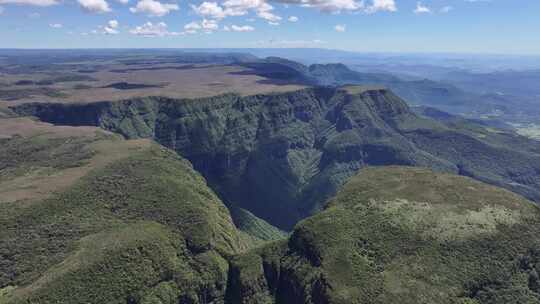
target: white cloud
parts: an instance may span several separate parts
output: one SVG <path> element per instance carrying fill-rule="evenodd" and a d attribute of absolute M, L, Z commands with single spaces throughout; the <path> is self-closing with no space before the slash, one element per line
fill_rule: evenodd
<path fill-rule="evenodd" d="M 195 33 L 202 28 L 200 24 L 196 22 L 193 22 L 186 24 L 184 27 L 185 32 L 189 34 L 191 34 Z"/>
<path fill-rule="evenodd" d="M 114 20 L 109 20 L 105 26 L 100 25 L 98 28 L 91 31 L 92 34 L 96 34 L 113 35 L 119 34 L 119 29 L 118 31 L 119 26 L 119 22 L 118 21 L 113 19 Z"/>
<path fill-rule="evenodd" d="M 31 13 L 30 12 L 27 16 L 28 18 L 33 19 L 37 19 L 41 17 L 41 15 L 39 13 L 35 12 Z"/>
<path fill-rule="evenodd" d="M 255 29 L 254 27 L 247 25 L 242 26 L 232 25 L 231 28 L 232 31 L 241 32 L 247 32 L 254 31 Z"/>
<path fill-rule="evenodd" d="M 119 33 L 118 29 L 119 25 L 119 22 L 116 20 L 110 20 L 107 24 L 107 26 L 103 27 L 103 33 L 106 34 L 112 35 L 117 34 Z"/>
<path fill-rule="evenodd" d="M 59 2 L 55 0 L 0 0 L 0 4 L 12 4 L 29 5 L 45 7 L 54 5 L 59 4 Z"/>
<path fill-rule="evenodd" d="M 346 0 L 309 0 L 308 4 L 304 4 L 301 6 L 312 7 L 316 8 L 324 12 L 333 13 L 338 13 L 342 11 L 353 11 L 361 9 L 365 6 L 363 1 Z"/>
<path fill-rule="evenodd" d="M 118 28 L 119 24 L 120 23 L 116 20 L 110 20 L 108 23 L 108 27 L 115 29 Z"/>
<path fill-rule="evenodd" d="M 442 13 L 448 13 L 453 10 L 453 7 L 451 6 L 445 6 L 441 8 L 440 11 Z"/>
<path fill-rule="evenodd" d="M 424 5 L 420 2 L 417 2 L 416 7 L 414 11 L 415 14 L 420 14 L 431 13 L 431 9 L 428 7 Z"/>
<path fill-rule="evenodd" d="M 201 16 L 218 19 L 226 18 L 227 14 L 224 9 L 215 2 L 204 2 L 199 5 L 200 6 L 191 5 L 191 6 L 195 13 Z"/>
<path fill-rule="evenodd" d="M 339 13 L 343 11 L 363 11 L 367 13 L 375 13 L 381 11 L 396 12 L 397 8 L 395 0 L 272 0 L 278 2 L 285 3 L 286 5 L 293 4 L 317 9 L 323 12 L 332 13 Z"/>
<path fill-rule="evenodd" d="M 364 8 L 364 0 L 357 0 L 359 1 L 351 0 L 275 0 L 273 1 L 284 3 L 287 5 L 291 4 L 318 9 L 318 10 L 329 13 L 338 13 L 342 11 L 353 11 L 358 10 Z"/>
<path fill-rule="evenodd" d="M 78 0 L 78 2 L 83 10 L 84 10 L 91 13 L 103 13 L 110 12 L 111 10 L 108 3 L 104 0 Z"/>
<path fill-rule="evenodd" d="M 268 5 L 264 0 L 226 0 L 223 4 L 228 15 L 233 16 L 238 16 L 247 14 L 249 10 L 253 9 L 253 10 L 258 8 L 265 4 Z"/>
<path fill-rule="evenodd" d="M 128 0 L 115 0 L 118 2 L 122 4 L 126 4 L 130 1 Z"/>
<path fill-rule="evenodd" d="M 172 11 L 176 11 L 180 9 L 177 4 L 169 3 L 162 3 L 158 1 L 150 0 L 140 0 L 135 7 L 131 7 L 130 10 L 133 13 L 144 13 L 150 16 L 160 17 L 168 14 Z"/>
<path fill-rule="evenodd" d="M 189 34 L 193 34 L 197 33 L 197 31 L 201 30 L 207 33 L 211 33 L 214 31 L 219 29 L 219 26 L 216 20 L 203 19 L 200 23 L 196 22 L 191 22 L 185 25 L 184 28 L 184 33 Z"/>
<path fill-rule="evenodd" d="M 223 30 L 228 32 L 231 31 L 230 27 L 228 26 L 223 26 Z"/>
<path fill-rule="evenodd" d="M 175 36 L 179 35 L 182 33 L 174 32 L 169 32 L 166 23 L 161 22 L 154 24 L 152 22 L 148 22 L 140 26 L 138 26 L 130 30 L 130 34 L 137 35 L 147 37 L 154 37 Z"/>
<path fill-rule="evenodd" d="M 4 11 L 4 8 L 0 6 L 0 15 L 4 13 L 5 9 Z"/>
<path fill-rule="evenodd" d="M 51 23 L 53 24 L 49 24 L 49 26 L 50 28 L 59 29 L 63 27 L 63 25 L 59 23 Z"/>
<path fill-rule="evenodd" d="M 247 14 L 249 10 L 253 10 L 259 18 L 261 18 L 271 22 L 276 22 L 281 20 L 282 18 L 278 16 L 273 13 L 274 7 L 267 3 L 263 0 L 228 0 L 223 3 L 226 13 L 231 16 L 238 16 Z"/>
<path fill-rule="evenodd" d="M 335 25 L 334 29 L 336 30 L 334 31 L 341 32 L 345 32 L 346 30 L 346 25 L 342 24 L 341 25 L 339 24 L 337 25 Z"/>
<path fill-rule="evenodd" d="M 257 8 L 257 16 L 270 22 L 276 23 L 282 19 L 281 17 L 272 13 L 272 11 L 274 8 L 270 5 L 266 3 L 264 3 L 264 4 Z"/>
<path fill-rule="evenodd" d="M 113 35 L 119 34 L 119 31 L 115 29 L 109 27 L 105 27 L 104 26 L 103 31 L 104 34 Z"/>
<path fill-rule="evenodd" d="M 201 23 L 201 28 L 207 32 L 210 32 L 218 29 L 219 27 L 216 21 L 214 20 L 210 20 L 204 19 Z"/>
<path fill-rule="evenodd" d="M 370 5 L 364 10 L 368 13 L 375 13 L 380 11 L 384 11 L 393 12 L 397 11 L 397 7 L 395 1 L 393 0 L 373 0 L 371 5 Z"/>
<path fill-rule="evenodd" d="M 251 11 L 254 11 L 258 17 L 270 22 L 279 22 L 282 18 L 273 13 L 274 7 L 269 4 L 264 0 L 227 0 L 220 5 L 216 2 L 202 2 L 199 6 L 191 5 L 192 8 L 195 13 L 205 18 L 220 19 L 231 16 L 242 16 L 247 14 Z"/>
<path fill-rule="evenodd" d="M 190 5 L 195 13 L 205 18 L 218 19 L 222 19 L 231 16 L 241 16 L 246 15 L 252 10 L 258 17 L 274 24 L 282 20 L 283 18 L 274 13 L 274 7 L 265 0 L 226 0 L 222 3 L 205 1 L 198 5 Z M 304 7 L 315 8 L 321 11 L 331 13 L 338 13 L 342 11 L 355 11 L 362 10 L 367 13 L 373 13 L 381 11 L 386 11 L 393 12 L 397 11 L 395 0 L 269 0 L 275 2 L 282 3 L 287 6 L 290 5 L 298 5 Z M 297 22 L 299 17 L 291 16 L 287 19 L 291 22 Z"/>

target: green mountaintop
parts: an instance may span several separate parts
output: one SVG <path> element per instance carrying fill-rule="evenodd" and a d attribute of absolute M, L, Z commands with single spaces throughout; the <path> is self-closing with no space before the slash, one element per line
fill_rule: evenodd
<path fill-rule="evenodd" d="M 1 139 L 0 152 L 2 163 L 0 186 L 2 210 L 0 221 L 0 303 L 152 303 L 168 300 L 196 303 L 222 299 L 225 291 L 228 271 L 227 257 L 245 250 L 251 244 L 239 236 L 227 209 L 207 186 L 205 180 L 193 170 L 191 164 L 171 151 L 147 140 L 128 141 L 92 130 L 41 125 L 31 121 L 25 121 L 27 129 L 35 128 L 22 135 L 17 134 Z M 13 180 L 18 180 L 17 186 L 28 185 L 17 189 L 11 186 Z M 0 120 L 3 127 L 17 122 Z"/>
<path fill-rule="evenodd" d="M 360 174 L 352 178 L 329 204 L 325 210 L 303 221 L 296 226 L 288 242 L 274 243 L 235 258 L 232 270 L 234 287 L 228 293 L 232 303 L 489 303 L 540 303 L 540 287 L 537 271 L 540 224 L 540 209 L 532 203 L 515 194 L 460 176 L 436 173 L 423 169 L 407 167 L 364 168 Z"/>

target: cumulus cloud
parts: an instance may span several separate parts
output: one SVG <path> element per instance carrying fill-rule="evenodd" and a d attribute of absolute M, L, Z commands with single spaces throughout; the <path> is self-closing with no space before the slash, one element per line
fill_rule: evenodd
<path fill-rule="evenodd" d="M 201 28 L 207 32 L 217 30 L 219 27 L 216 21 L 214 20 L 210 20 L 204 19 L 201 23 Z"/>
<path fill-rule="evenodd" d="M 229 16 L 242 16 L 247 14 L 253 10 L 258 17 L 270 22 L 279 22 L 282 18 L 273 13 L 274 7 L 263 0 L 227 0 L 220 5 L 216 2 L 203 2 L 198 6 L 192 5 L 192 8 L 195 13 L 203 17 L 213 19 L 222 19 Z"/>
<path fill-rule="evenodd" d="M 119 33 L 118 29 L 119 25 L 119 22 L 116 20 L 110 20 L 104 28 L 103 26 L 103 33 L 106 34 L 112 35 L 117 34 Z"/>
<path fill-rule="evenodd" d="M 238 16 L 247 14 L 249 10 L 257 10 L 265 5 L 266 9 L 271 6 L 263 0 L 226 0 L 223 5 L 227 11 L 227 14 L 231 16 Z"/>
<path fill-rule="evenodd" d="M 207 33 L 210 33 L 214 31 L 219 29 L 219 26 L 216 20 L 203 19 L 200 23 L 194 21 L 189 23 L 184 26 L 184 33 L 189 34 L 194 34 L 201 30 Z"/>
<path fill-rule="evenodd" d="M 333 13 L 338 13 L 342 11 L 353 11 L 358 10 L 364 8 L 364 1 L 344 0 L 310 0 L 308 1 L 302 0 L 302 2 L 306 2 L 301 6 L 308 7 L 312 7 L 324 12 Z"/>
<path fill-rule="evenodd" d="M 115 29 L 118 28 L 119 24 L 120 23 L 116 20 L 110 20 L 108 23 L 108 27 Z"/>
<path fill-rule="evenodd" d="M 64 26 L 60 23 L 51 23 L 53 24 L 49 24 L 49 26 L 50 28 L 59 29 L 63 27 Z"/>
<path fill-rule="evenodd" d="M 393 0 L 373 0 L 371 5 L 370 5 L 364 10 L 368 13 L 375 13 L 380 11 L 384 11 L 393 12 L 397 11 L 397 7 L 395 1 Z"/>
<path fill-rule="evenodd" d="M 308 7 L 317 9 L 323 12 L 332 13 L 339 13 L 343 11 L 363 11 L 367 13 L 375 13 L 381 11 L 386 11 L 393 12 L 397 11 L 395 0 L 274 0 L 272 1 L 283 3 L 286 5 L 298 5 L 304 7 Z"/>
<path fill-rule="evenodd" d="M 340 32 L 345 32 L 346 30 L 346 25 L 342 24 L 341 25 L 339 24 L 334 26 L 335 31 Z"/>
<path fill-rule="evenodd" d="M 168 30 L 167 23 L 161 22 L 155 24 L 151 22 L 148 22 L 140 26 L 134 28 L 129 31 L 131 34 L 136 35 L 147 37 L 153 37 L 176 36 L 181 34 L 177 32 L 169 32 Z"/>
<path fill-rule="evenodd" d="M 424 5 L 420 2 L 417 2 L 416 7 L 414 10 L 415 15 L 416 14 L 420 14 L 431 13 L 431 9 L 428 7 Z"/>
<path fill-rule="evenodd" d="M 88 12 L 91 13 L 103 13 L 110 12 L 111 10 L 108 3 L 104 0 L 78 0 L 78 2 L 83 10 Z"/>
<path fill-rule="evenodd" d="M 200 24 L 196 22 L 192 22 L 185 25 L 184 28 L 185 33 L 192 34 L 196 33 L 196 32 L 202 28 Z"/>
<path fill-rule="evenodd" d="M 283 18 L 274 13 L 274 7 L 265 0 L 226 0 L 222 3 L 205 1 L 198 5 L 190 5 L 195 13 L 205 18 L 216 19 L 220 20 L 230 16 L 241 16 L 246 15 L 250 12 L 254 12 L 256 16 L 267 21 L 271 24 L 277 24 Z M 397 8 L 395 0 L 269 0 L 271 1 L 281 3 L 285 5 L 298 5 L 302 7 L 314 8 L 327 13 L 338 13 L 344 11 L 363 11 L 367 13 L 375 13 L 381 11 L 396 12 Z M 294 22 L 298 21 L 297 16 L 290 16 L 287 20 Z"/>
<path fill-rule="evenodd" d="M 282 19 L 281 17 L 271 12 L 274 8 L 270 5 L 266 3 L 264 3 L 264 4 L 257 8 L 257 16 L 270 22 L 276 23 Z"/>
<path fill-rule="evenodd" d="M 247 25 L 242 26 L 232 25 L 231 28 L 232 31 L 239 32 L 247 32 L 254 31 L 255 29 L 254 27 Z"/>
<path fill-rule="evenodd" d="M 172 11 L 176 11 L 180 9 L 177 4 L 171 3 L 162 3 L 158 1 L 152 0 L 140 0 L 135 7 L 131 7 L 130 10 L 133 13 L 143 13 L 152 16 L 159 17 L 164 16 L 168 14 Z"/>
<path fill-rule="evenodd" d="M 113 19 L 114 20 L 109 20 L 106 25 L 102 25 L 98 26 L 98 29 L 95 29 L 91 31 L 92 34 L 96 34 L 113 35 L 119 34 L 119 23 L 117 20 Z"/>
<path fill-rule="evenodd" d="M 0 0 L 0 4 L 11 4 L 28 5 L 39 6 L 44 7 L 59 4 L 59 2 L 55 0 Z"/>
<path fill-rule="evenodd" d="M 220 6 L 215 2 L 204 2 L 199 5 L 200 6 L 191 5 L 192 8 L 195 13 L 201 16 L 218 19 L 222 19 L 226 17 L 228 13 Z"/>

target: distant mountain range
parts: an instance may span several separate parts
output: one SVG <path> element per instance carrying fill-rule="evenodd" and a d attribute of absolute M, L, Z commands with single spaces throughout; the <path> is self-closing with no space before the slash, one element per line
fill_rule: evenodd
<path fill-rule="evenodd" d="M 539 85 L 535 87 L 540 73 L 531 72 L 509 73 L 506 77 L 504 72 L 483 75 L 479 75 L 478 82 L 489 83 L 489 75 L 498 79 L 499 84 L 496 82 L 490 86 L 480 85 L 475 89 L 476 84 L 467 78 L 477 76 L 468 74 L 452 73 L 453 81 L 449 78 L 445 81 L 437 81 L 426 79 L 405 79 L 386 73 L 367 73 L 355 71 L 343 64 L 315 64 L 308 66 L 292 61 L 275 57 L 270 57 L 256 62 L 241 63 L 242 65 L 253 68 L 255 74 L 273 79 L 284 81 L 294 81 L 312 85 L 335 86 L 350 84 L 355 84 L 385 87 L 390 89 L 410 104 L 435 107 L 448 112 L 478 119 L 494 118 L 504 121 L 525 122 L 538 120 L 540 116 L 540 109 L 536 96 Z M 504 86 L 505 80 L 509 83 L 518 83 L 519 79 L 507 80 L 514 74 L 521 75 L 526 83 Z M 507 93 L 496 93 L 495 87 L 499 87 Z M 519 90 L 525 85 L 531 90 Z"/>

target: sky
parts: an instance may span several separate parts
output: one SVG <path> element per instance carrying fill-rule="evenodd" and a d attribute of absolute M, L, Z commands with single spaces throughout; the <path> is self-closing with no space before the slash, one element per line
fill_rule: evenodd
<path fill-rule="evenodd" d="M 229 48 L 308 47 L 338 49 L 366 52 L 441 52 L 464 53 L 527 54 L 540 54 L 540 0 L 292 0 L 62 0 L 0 0 L 0 48 Z"/>

